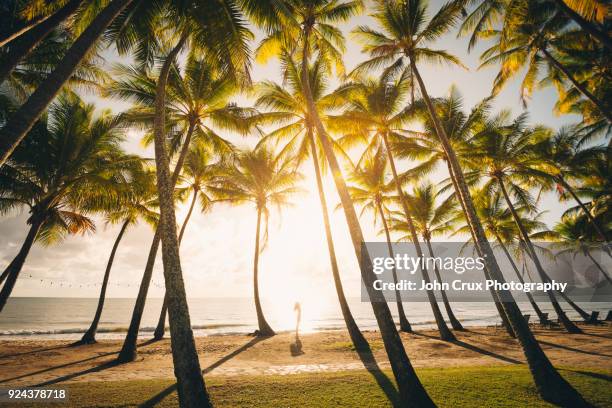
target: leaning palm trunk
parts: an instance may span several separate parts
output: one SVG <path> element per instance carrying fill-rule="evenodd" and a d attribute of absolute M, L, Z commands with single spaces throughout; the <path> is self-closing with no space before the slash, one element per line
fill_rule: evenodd
<path fill-rule="evenodd" d="M 370 350 L 369 344 L 358 327 L 352 314 L 345 296 L 340 276 L 331 230 L 330 222 L 322 180 L 315 143 L 314 135 L 311 128 L 309 128 L 307 137 L 309 138 L 318 191 L 321 207 L 331 267 L 336 291 L 340 305 L 341 311 L 350 336 L 354 346 L 357 351 L 366 351 Z"/>
<path fill-rule="evenodd" d="M 499 297 L 504 300 L 503 306 L 515 334 L 521 345 L 539 394 L 546 400 L 569 406 L 586 406 L 587 404 L 579 393 L 559 374 L 543 351 L 522 315 L 509 290 L 499 290 Z M 487 240 L 484 229 L 478 217 L 462 171 L 455 153 L 445 132 L 438 118 L 421 76 L 416 66 L 413 56 L 411 56 L 410 63 L 431 117 L 437 134 L 444 149 L 457 182 L 459 196 L 465 205 L 466 218 L 475 238 L 475 244 L 484 260 L 491 277 L 501 282 L 505 281 L 490 245 Z"/>
<path fill-rule="evenodd" d="M 583 30 L 602 44 L 612 53 L 612 41 L 607 33 L 597 28 L 595 25 L 588 21 L 578 13 L 571 8 L 562 0 L 554 0 L 554 2 L 561 11 L 565 14 L 583 29 Z"/>
<path fill-rule="evenodd" d="M 32 220 L 31 226 L 20 250 L 11 263 L 7 267 L 3 274 L 6 275 L 6 281 L 0 292 L 0 313 L 3 310 L 11 294 L 29 252 L 35 241 L 39 231 L 44 221 L 43 217 L 35 216 Z"/>
<path fill-rule="evenodd" d="M 109 279 L 116 252 L 120 242 L 129 224 L 129 219 L 125 220 L 115 241 L 111 251 L 105 272 L 102 283 L 97 307 L 94 318 L 90 326 L 81 339 L 81 340 L 74 344 L 92 344 L 96 342 L 95 337 L 104 306 L 106 292 Z"/>
<path fill-rule="evenodd" d="M 510 263 L 516 275 L 520 282 L 523 286 L 525 282 L 517 266 L 508 250 L 499 236 L 496 236 L 497 241 Z M 541 323 L 545 323 L 548 319 L 546 318 L 534 299 L 530 292 L 526 292 L 526 295 L 532 307 L 536 313 Z"/>
<path fill-rule="evenodd" d="M 412 218 L 409 211 L 407 200 L 398 177 L 392 150 L 389 144 L 387 134 L 383 133 L 382 135 L 385 147 L 389 160 L 395 185 L 408 226 L 411 238 L 416 250 L 416 254 L 419 259 L 423 259 L 423 254 Z M 427 290 L 428 299 L 431 306 L 441 339 L 451 341 L 457 340 L 454 335 L 447 326 L 438 304 L 433 290 Z M 421 264 L 421 272 L 424 280 L 428 285 L 431 281 L 427 269 Z"/>
<path fill-rule="evenodd" d="M 53 15 L 49 15 L 41 14 L 31 20 L 27 24 L 20 28 L 4 35 L 0 36 L 0 47 L 3 47 L 21 36 L 37 26 Z"/>
<path fill-rule="evenodd" d="M 2 167 L 8 158 L 19 144 L 76 69 L 79 64 L 95 44 L 106 29 L 119 14 L 130 4 L 133 0 L 113 0 L 97 15 L 91 23 L 76 40 L 53 71 L 29 97 L 25 103 L 13 114 L 0 131 L 0 167 Z"/>
<path fill-rule="evenodd" d="M 258 204 L 257 212 L 256 233 L 255 241 L 254 264 L 253 284 L 254 286 L 254 297 L 258 326 L 257 336 L 273 336 L 275 333 L 267 322 L 263 313 L 259 295 L 258 272 L 258 268 L 260 248 L 260 233 L 262 209 Z"/>
<path fill-rule="evenodd" d="M 165 323 L 167 311 L 168 303 L 167 291 L 164 295 L 162 307 L 159 318 L 157 326 L 154 332 L 154 340 L 159 340 L 163 338 L 165 333 Z M 194 187 L 193 197 L 189 209 L 182 226 L 179 234 L 178 241 L 180 247 L 185 230 L 194 208 L 198 194 L 198 190 Z"/>
<path fill-rule="evenodd" d="M 55 29 L 73 14 L 75 13 L 82 1 L 83 0 L 71 0 L 52 15 L 29 30 L 10 44 L 9 51 L 3 59 L 3 63 L 0 67 L 0 85 L 4 82 L 17 65 L 35 48 Z"/>
<path fill-rule="evenodd" d="M 498 178 L 498 183 L 501 189 L 507 205 L 519 230 L 520 235 L 527 248 L 527 252 L 535 265 L 539 275 L 543 282 L 550 282 L 550 278 L 544 270 L 536 253 L 532 243 L 526 231 L 520 218 L 517 213 L 505 187 L 504 181 Z M 558 316 L 559 320 L 568 333 L 580 333 L 582 332 L 567 316 L 556 299 L 552 291 L 547 291 L 547 294 L 554 309 Z"/>
<path fill-rule="evenodd" d="M 301 80 L 309 113 L 313 121 L 322 144 L 323 150 L 331 170 L 334 182 L 339 195 L 350 233 L 356 257 L 359 262 L 362 280 L 368 288 L 372 288 L 375 277 L 372 264 L 366 249 L 361 247 L 364 242 L 363 235 L 356 212 L 331 143 L 318 114 L 311 91 L 308 74 L 308 60 L 309 36 L 311 27 L 307 25 L 304 29 Z M 420 381 L 407 355 L 387 304 L 384 299 L 380 299 L 380 293 L 375 292 L 370 294 L 378 298 L 370 300 L 381 334 L 394 376 L 398 385 L 400 400 L 404 406 L 419 407 L 436 407 Z"/>
<path fill-rule="evenodd" d="M 158 229 L 161 240 L 165 283 L 168 294 L 168 307 L 171 337 L 171 346 L 180 407 L 212 407 L 205 385 L 199 362 L 190 320 L 180 260 L 178 240 L 176 230 L 176 222 L 173 193 L 175 184 L 170 173 L 165 137 L 165 92 L 170 68 L 175 58 L 188 38 L 185 32 L 176 46 L 168 55 L 161 69 L 157 84 L 155 102 L 154 141 L 156 165 L 157 185 L 160 208 L 160 220 Z"/>
<path fill-rule="evenodd" d="M 551 55 L 545 47 L 541 47 L 540 49 L 547 60 L 567 78 L 576 88 L 580 93 L 596 106 L 596 107 L 609 123 L 612 123 L 612 114 L 609 107 L 603 102 L 593 95 L 583 84 L 579 82 L 567 68 Z"/>
<path fill-rule="evenodd" d="M 406 332 L 412 332 L 411 326 L 405 314 L 402 303 L 401 295 L 399 290 L 395 288 L 395 295 L 399 318 L 400 324 L 400 330 Z M 394 258 L 394 254 L 389 230 L 388 225 L 386 219 L 386 215 L 383 208 L 381 203 L 377 202 L 377 208 L 380 214 L 384 228 L 389 255 L 392 258 Z M 397 288 L 398 278 L 397 273 L 397 269 L 394 264 L 392 272 L 394 281 Z"/>
<path fill-rule="evenodd" d="M 454 330 L 465 330 L 461 324 L 456 317 L 453 312 L 445 290 L 441 289 L 440 291 L 447 314 L 449 318 L 450 323 Z M 435 258 L 434 252 L 429 237 L 424 237 L 428 248 L 429 253 L 432 258 Z M 434 269 L 437 280 L 441 283 L 443 282 L 439 269 L 434 262 Z"/>
<path fill-rule="evenodd" d="M 158 249 L 160 243 L 159 226 L 155 232 L 148 256 L 147 261 L 139 289 L 131 319 L 127 334 L 118 358 L 118 362 L 124 362 L 135 361 L 137 354 L 137 339 L 141 321 L 152 276 Z M 195 125 L 190 125 L 188 130 L 172 176 L 172 184 L 176 185 L 184 162 L 188 152 Z"/>

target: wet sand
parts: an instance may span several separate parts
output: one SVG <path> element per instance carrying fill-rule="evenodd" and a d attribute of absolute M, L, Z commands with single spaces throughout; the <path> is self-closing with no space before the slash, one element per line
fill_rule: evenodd
<path fill-rule="evenodd" d="M 121 340 L 106 340 L 96 344 L 71 347 L 69 341 L 49 340 L 0 340 L 0 386 L 15 385 L 27 386 L 56 384 L 65 382 L 112 381 L 173 378 L 173 369 L 169 339 L 155 342 L 142 339 L 140 343 L 138 357 L 134 363 L 115 365 L 114 360 L 121 346 Z M 294 333 L 284 333 L 263 339 L 240 335 L 200 337 L 196 339 L 201 366 L 207 376 L 217 376 L 288 374 L 354 370 L 364 369 L 364 364 L 352 347 L 347 331 L 326 331 L 301 335 L 304 354 L 292 357 L 289 346 L 294 340 Z M 507 336 L 501 328 L 476 327 L 464 332 L 455 332 L 459 341 L 451 343 L 437 340 L 435 331 L 427 330 L 412 334 L 401 334 L 407 353 L 416 367 L 494 366 L 524 363 L 524 356 L 517 341 Z M 556 366 L 612 369 L 612 325 L 607 323 L 599 326 L 582 326 L 585 334 L 569 335 L 562 331 L 534 327 L 534 333 L 547 354 Z M 385 369 L 390 367 L 378 332 L 365 332 L 379 367 Z"/>

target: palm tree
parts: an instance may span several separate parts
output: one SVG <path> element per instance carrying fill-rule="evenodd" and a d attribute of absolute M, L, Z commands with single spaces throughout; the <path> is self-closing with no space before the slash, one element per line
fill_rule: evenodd
<path fill-rule="evenodd" d="M 452 196 L 444 200 L 439 205 L 436 202 L 442 191 L 436 191 L 435 186 L 427 181 L 414 188 L 412 194 L 408 196 L 408 202 L 411 213 L 415 221 L 415 227 L 426 243 L 431 257 L 435 258 L 434 252 L 431 243 L 432 237 L 447 234 L 452 231 L 453 223 L 452 219 L 455 213 L 457 204 Z M 453 329 L 458 330 L 464 330 L 464 328 L 455 316 L 453 312 L 445 290 L 441 289 L 441 294 L 446 311 Z M 396 217 L 392 221 L 392 229 L 406 233 L 409 232 L 406 223 Z M 434 265 L 434 269 L 438 282 L 442 283 L 443 281 L 437 265 Z M 409 238 L 407 235 L 399 239 L 405 240 Z"/>
<path fill-rule="evenodd" d="M 281 125 L 265 136 L 259 144 L 276 142 L 277 144 L 284 140 L 289 139 L 279 154 L 293 155 L 296 168 L 310 155 L 313 163 L 315 173 L 331 267 L 334 283 L 342 314 L 351 338 L 356 350 L 365 351 L 369 349 L 369 345 L 357 325 L 347 302 L 342 285 L 331 229 L 326 199 L 323 186 L 322 171 L 326 167 L 322 157 L 320 144 L 315 136 L 314 124 L 308 118 L 304 95 L 301 89 L 300 72 L 294 61 L 287 57 L 283 57 L 287 88 L 271 82 L 265 82 L 259 85 L 258 96 L 255 105 L 259 108 L 266 108 L 267 112 L 258 115 L 258 123 Z M 334 109 L 337 104 L 337 91 L 326 95 L 327 79 L 323 65 L 317 61 L 310 68 L 310 83 L 317 108 L 321 112 Z"/>
<path fill-rule="evenodd" d="M 567 30 L 568 20 L 556 8 L 541 2 L 519 1 L 506 8 L 502 28 L 498 30 L 489 30 L 486 36 L 491 37 L 495 34 L 496 43 L 481 54 L 482 67 L 501 63 L 501 68 L 493 84 L 493 94 L 497 94 L 509 80 L 525 67 L 527 67 L 521 86 L 521 96 L 524 101 L 530 96 L 536 84 L 543 61 L 547 62 L 551 69 L 560 72 L 586 98 L 596 106 L 609 122 L 612 122 L 612 115 L 605 101 L 600 100 L 588 89 L 581 82 L 554 54 L 555 46 L 569 40 L 563 33 Z"/>
<path fill-rule="evenodd" d="M 85 103 L 74 94 L 64 93 L 51 107 L 48 119 L 44 116 L 31 131 L 27 140 L 15 153 L 13 157 L 0 171 L 0 203 L 2 212 L 7 212 L 16 208 L 27 207 L 31 215 L 28 219 L 29 231 L 19 252 L 3 273 L 7 279 L 0 293 L 0 311 L 4 308 L 17 280 L 32 245 L 37 241 L 47 245 L 62 240 L 66 234 L 76 234 L 95 230 L 95 225 L 87 214 L 116 206 L 126 194 L 125 172 L 140 166 L 140 158 L 124 154 L 119 145 L 123 138 L 120 128 L 120 118 L 106 111 L 94 117 L 94 106 Z"/>
<path fill-rule="evenodd" d="M 349 192 L 354 203 L 362 206 L 361 216 L 368 210 L 374 214 L 374 225 L 380 219 L 385 233 L 389 256 L 394 257 L 392 244 L 388 222 L 390 211 L 386 204 L 390 201 L 389 193 L 395 189 L 393 185 L 389 186 L 387 179 L 388 171 L 388 160 L 381 147 L 377 151 L 367 157 L 360 160 L 360 163 L 349 176 L 349 180 L 354 184 L 349 187 Z M 412 329 L 404 311 L 400 292 L 396 289 L 395 296 L 400 323 L 400 330 L 407 332 L 412 332 Z M 398 283 L 397 271 L 394 265 L 392 270 L 394 282 Z"/>
<path fill-rule="evenodd" d="M 169 67 L 166 108 L 169 132 L 171 136 L 170 149 L 177 157 L 172 178 L 175 186 L 192 142 L 203 141 L 221 155 L 231 154 L 234 145 L 218 134 L 217 129 L 236 131 L 243 134 L 247 133 L 251 123 L 249 119 L 254 113 L 251 109 L 243 109 L 230 102 L 237 89 L 236 81 L 228 77 L 205 60 L 192 54 L 188 58 L 184 73 L 180 72 L 176 66 Z M 125 113 L 126 120 L 134 126 L 141 127 L 148 131 L 144 142 L 149 143 L 154 139 L 150 128 L 155 116 L 155 109 L 151 107 L 155 101 L 157 79 L 144 67 L 117 66 L 116 69 L 119 80 L 110 84 L 107 91 L 110 96 L 133 102 L 136 105 Z M 133 361 L 136 357 L 136 346 L 138 333 L 160 241 L 157 231 L 153 239 L 128 330 L 120 356 L 120 361 Z"/>
<path fill-rule="evenodd" d="M 181 227 L 178 237 L 179 246 L 181 244 L 187 225 L 190 219 L 197 201 L 199 202 L 202 213 L 210 210 L 212 204 L 212 200 L 207 193 L 208 187 L 219 175 L 224 170 L 220 162 L 212 162 L 214 157 L 210 147 L 201 140 L 192 145 L 186 158 L 181 177 L 181 187 L 177 188 L 177 193 L 181 196 L 186 198 L 191 194 L 191 200 L 188 211 Z M 158 323 L 154 333 L 154 339 L 158 340 L 163 338 L 165 330 L 165 321 L 168 303 L 168 297 L 165 295 Z"/>
<path fill-rule="evenodd" d="M 142 219 L 152 226 L 156 225 L 158 221 L 158 214 L 151 208 L 156 205 L 155 201 L 154 180 L 152 171 L 139 171 L 132 176 L 128 187 L 132 192 L 126 202 L 121 202 L 118 207 L 109 212 L 106 217 L 109 224 L 121 223 L 121 227 L 112 248 L 102 281 L 99 299 L 95 314 L 89 329 L 84 334 L 80 341 L 74 344 L 91 344 L 96 342 L 95 337 L 104 306 L 106 292 L 115 255 L 119 245 L 126 231 L 129 227 L 138 223 L 139 219 Z"/>
<path fill-rule="evenodd" d="M 283 0 L 272 2 L 260 0 L 243 0 L 245 9 L 255 23 L 265 29 L 268 36 L 259 48 L 264 55 L 271 56 L 287 50 L 299 52 L 302 65 L 300 82 L 304 91 L 306 107 L 320 141 L 332 174 L 337 191 L 344 211 L 356 257 L 358 259 L 362 278 L 367 287 L 372 287 L 375 277 L 369 255 L 362 253 L 363 233 L 329 136 L 324 126 L 316 106 L 311 90 L 307 67 L 314 52 L 331 64 L 333 61 L 337 67 L 343 68 L 340 57 L 344 39 L 340 31 L 328 23 L 344 21 L 361 10 L 361 1 L 342 1 L 318 0 L 314 2 L 299 0 Z M 371 304 L 382 335 L 384 345 L 399 389 L 400 399 L 404 403 L 426 407 L 434 405 L 417 376 L 406 353 L 386 303 L 372 300 Z M 380 299 L 380 294 L 370 293 Z"/>
<path fill-rule="evenodd" d="M 408 88 L 408 78 L 404 73 L 397 81 L 393 82 L 384 77 L 378 81 L 364 80 L 352 85 L 355 90 L 350 93 L 349 106 L 341 115 L 333 118 L 339 128 L 348 129 L 350 133 L 343 139 L 352 139 L 356 138 L 365 139 L 367 146 L 363 157 L 368 157 L 379 145 L 383 146 L 391 168 L 394 184 L 407 224 L 417 257 L 422 258 L 423 254 L 415 227 L 396 167 L 390 137 L 394 140 L 401 139 L 402 126 L 408 119 L 407 112 L 403 107 Z M 442 340 L 455 340 L 454 334 L 447 327 L 433 292 L 430 289 L 427 293 L 438 328 Z M 420 269 L 425 281 L 430 282 L 429 275 L 425 267 Z"/>
<path fill-rule="evenodd" d="M 611 284 L 612 281 L 608 273 L 597 260 L 593 257 L 592 252 L 601 249 L 601 246 L 596 243 L 590 241 L 589 236 L 588 225 L 585 225 L 585 218 L 575 214 L 569 214 L 562 217 L 560 221 L 554 226 L 555 237 L 560 243 L 563 250 L 558 253 L 567 253 L 582 254 L 590 259 L 606 280 Z"/>
<path fill-rule="evenodd" d="M 442 51 L 428 48 L 427 44 L 438 38 L 454 26 L 462 9 L 462 2 L 445 4 L 426 24 L 425 19 L 427 5 L 421 0 L 410 0 L 405 2 L 386 1 L 378 3 L 374 17 L 383 28 L 384 33 L 364 27 L 359 28 L 366 43 L 366 49 L 373 58 L 361 65 L 362 69 L 393 63 L 391 71 L 404 69 L 406 58 L 409 62 L 410 72 L 415 77 L 440 141 L 448 158 L 451 178 L 456 184 L 456 193 L 468 220 L 479 255 L 484 258 L 487 271 L 493 279 L 503 282 L 503 277 L 476 211 L 458 159 L 447 134 L 440 121 L 417 66 L 417 61 L 440 61 L 459 62 L 455 58 Z M 539 393 L 547 400 L 584 405 L 584 400 L 554 368 L 537 342 L 515 302 L 503 302 L 504 310 L 515 334 L 522 346 Z M 499 291 L 500 298 L 512 300 L 510 291 Z"/>
<path fill-rule="evenodd" d="M 279 208 L 288 204 L 289 196 L 299 191 L 294 185 L 302 176 L 291 168 L 291 160 L 278 160 L 272 152 L 261 146 L 255 150 L 243 152 L 239 156 L 235 167 L 228 169 L 227 173 L 218 179 L 216 186 L 211 186 L 210 190 L 214 194 L 216 201 L 228 202 L 236 205 L 246 203 L 254 203 L 257 213 L 255 240 L 254 263 L 253 273 L 254 297 L 259 330 L 255 333 L 259 336 L 273 336 L 275 333 L 266 320 L 261 306 L 259 292 L 259 256 L 265 247 L 267 239 L 267 225 L 270 213 L 270 206 L 274 205 Z M 263 241 L 261 237 L 261 229 L 262 217 L 265 225 Z"/>

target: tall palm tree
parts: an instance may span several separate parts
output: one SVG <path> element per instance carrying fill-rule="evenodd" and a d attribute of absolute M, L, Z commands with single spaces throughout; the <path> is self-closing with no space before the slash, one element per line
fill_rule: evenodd
<path fill-rule="evenodd" d="M 121 227 L 112 247 L 103 278 L 98 303 L 94 317 L 89 328 L 82 337 L 76 344 L 91 344 L 96 342 L 95 338 L 102 313 L 105 301 L 106 292 L 114 259 L 119 245 L 124 235 L 129 227 L 137 224 L 141 218 L 153 227 L 158 223 L 158 214 L 153 209 L 156 205 L 155 199 L 154 182 L 153 173 L 148 170 L 144 171 L 139 171 L 131 176 L 128 188 L 132 191 L 126 201 L 119 203 L 118 207 L 111 210 L 106 216 L 107 222 L 112 224 L 121 223 Z"/>
<path fill-rule="evenodd" d="M 87 214 L 115 207 L 126 194 L 125 172 L 140 166 L 140 157 L 124 154 L 120 147 L 123 138 L 120 118 L 106 111 L 95 117 L 93 105 L 85 103 L 74 94 L 61 94 L 51 108 L 48 117 L 43 118 L 30 133 L 27 141 L 16 151 L 14 156 L 0 171 L 0 209 L 4 212 L 23 207 L 28 208 L 30 215 L 28 219 L 29 231 L 19 252 L 3 273 L 7 277 L 0 294 L 0 311 L 4 308 L 17 280 L 29 252 L 35 241 L 47 244 L 59 241 L 67 234 L 83 233 L 95 230 L 95 225 Z"/>
<path fill-rule="evenodd" d="M 340 57 L 344 39 L 340 31 L 328 23 L 344 21 L 361 10 L 362 5 L 361 1 L 342 1 L 318 0 L 313 2 L 300 0 L 285 0 L 270 2 L 259 0 L 243 0 L 244 8 L 255 23 L 265 29 L 268 36 L 260 48 L 265 50 L 264 55 L 275 55 L 285 49 L 295 51 L 301 56 L 301 80 L 307 108 L 333 176 L 334 183 L 338 192 L 348 226 L 355 254 L 359 262 L 362 279 L 367 287 L 372 287 L 375 277 L 372 264 L 367 251 L 362 254 L 363 233 L 329 136 L 324 126 L 316 106 L 311 90 L 307 67 L 313 54 L 317 54 L 328 62 L 342 68 Z M 434 406 L 433 402 L 425 390 L 409 360 L 394 323 L 388 305 L 384 302 L 372 301 L 371 303 L 399 390 L 400 399 L 403 403 L 421 406 Z M 370 293 L 380 299 L 380 294 Z"/>
<path fill-rule="evenodd" d="M 402 139 L 402 126 L 408 119 L 407 110 L 403 108 L 408 89 L 409 79 L 405 73 L 395 81 L 391 81 L 384 76 L 378 80 L 362 80 L 352 85 L 355 89 L 350 93 L 349 106 L 341 115 L 333 118 L 339 128 L 348 129 L 349 133 L 344 139 L 362 138 L 367 145 L 364 157 L 368 156 L 380 146 L 384 147 L 390 166 L 393 178 L 393 182 L 406 220 L 412 242 L 415 247 L 417 257 L 422 258 L 423 254 L 414 223 L 396 167 L 392 146 L 390 140 Z M 446 325 L 433 291 L 429 290 L 427 293 L 438 328 L 442 340 L 455 340 L 454 336 Z M 426 268 L 421 268 L 421 272 L 425 281 L 430 283 L 430 277 Z"/>
<path fill-rule="evenodd" d="M 178 236 L 179 246 L 181 243 L 188 223 L 192 215 L 196 202 L 199 202 L 201 211 L 206 212 L 210 210 L 212 205 L 212 200 L 208 194 L 208 187 L 223 172 L 223 165 L 219 162 L 213 162 L 214 156 L 213 152 L 210 147 L 204 141 L 200 141 L 192 145 L 186 158 L 180 182 L 181 186 L 177 188 L 177 193 L 186 199 L 191 194 L 191 201 L 189 207 Z M 168 298 L 166 293 L 164 299 L 157 326 L 154 332 L 154 339 L 157 340 L 163 338 L 165 330 L 165 321 L 167 312 Z"/>
<path fill-rule="evenodd" d="M 392 63 L 392 70 L 403 71 L 407 60 L 410 70 L 417 82 L 440 141 L 448 158 L 450 166 L 450 175 L 456 185 L 457 195 L 466 215 L 479 255 L 484 258 L 487 271 L 493 279 L 503 282 L 503 277 L 476 211 L 458 159 L 448 136 L 439 119 L 416 64 L 425 61 L 443 61 L 456 62 L 457 60 L 443 51 L 431 49 L 427 45 L 447 32 L 457 21 L 462 9 L 462 3 L 451 3 L 443 5 L 427 23 L 425 17 L 427 9 L 426 3 L 421 0 L 409 0 L 404 2 L 386 1 L 378 3 L 374 16 L 385 32 L 381 32 L 364 27 L 360 28 L 367 51 L 373 58 L 361 65 L 362 69 L 381 66 Z M 515 302 L 503 302 L 504 310 L 516 336 L 522 346 L 539 393 L 546 400 L 584 405 L 584 400 L 559 374 L 546 356 L 530 330 Z M 500 298 L 512 300 L 512 294 L 508 291 L 499 291 Z"/>
<path fill-rule="evenodd" d="M 231 154 L 234 145 L 218 134 L 218 130 L 227 130 L 247 134 L 250 124 L 249 116 L 253 116 L 253 111 L 235 106 L 230 100 L 237 90 L 236 81 L 203 59 L 191 54 L 188 58 L 183 74 L 174 65 L 169 68 L 166 106 L 168 127 L 171 137 L 169 149 L 177 156 L 172 179 L 175 186 L 192 142 L 203 141 L 221 155 Z M 108 86 L 108 95 L 135 103 L 131 109 L 124 113 L 127 121 L 133 125 L 148 130 L 144 140 L 148 144 L 154 140 L 151 128 L 156 113 L 153 107 L 156 95 L 157 79 L 146 67 L 116 66 L 119 79 Z M 160 241 L 157 231 L 153 239 L 126 337 L 120 356 L 120 361 L 133 361 L 136 357 L 136 346 L 138 333 Z"/>
<path fill-rule="evenodd" d="M 259 293 L 259 255 L 265 247 L 267 239 L 267 226 L 270 213 L 270 206 L 275 206 L 279 208 L 288 204 L 289 196 L 299 191 L 294 185 L 302 176 L 292 168 L 292 162 L 285 157 L 278 160 L 271 151 L 262 146 L 254 150 L 243 152 L 239 156 L 235 167 L 229 168 L 226 174 L 219 178 L 216 186 L 211 186 L 210 190 L 214 194 L 216 201 L 228 202 L 236 205 L 246 203 L 254 203 L 257 213 L 253 275 L 254 296 L 258 325 L 257 336 L 271 336 L 275 333 L 266 320 L 261 305 Z M 261 229 L 262 219 L 265 225 L 263 240 L 261 236 Z"/>
<path fill-rule="evenodd" d="M 540 169 L 541 161 L 536 148 L 538 142 L 550 136 L 548 129 L 540 127 L 531 128 L 526 126 L 527 115 L 521 115 L 508 125 L 501 121 L 490 126 L 488 131 L 477 135 L 473 138 L 475 149 L 472 153 L 474 160 L 480 164 L 467 174 L 467 178 L 475 182 L 485 180 L 483 188 L 486 194 L 501 193 L 520 233 L 519 237 L 527 244 L 527 251 L 534 263 L 542 281 L 546 282 L 550 280 L 540 261 L 524 223 L 519 214 L 510 196 L 509 190 L 522 206 L 528 209 L 533 207 L 533 201 L 529 193 L 529 189 L 541 186 L 546 186 L 549 182 L 546 173 Z M 581 333 L 580 329 L 568 319 L 552 292 L 547 293 L 560 321 L 569 333 Z"/>
<path fill-rule="evenodd" d="M 424 182 L 414 188 L 412 194 L 408 194 L 408 204 L 415 223 L 415 227 L 427 245 L 430 256 L 435 257 L 433 248 L 431 242 L 432 237 L 447 234 L 452 231 L 453 225 L 453 216 L 455 215 L 457 203 L 452 196 L 444 200 L 440 203 L 435 203 L 441 194 L 441 191 L 437 191 L 434 185 L 428 182 Z M 454 314 L 451 307 L 445 289 L 440 290 L 447 315 L 454 330 L 465 330 Z M 392 221 L 392 229 L 398 231 L 409 233 L 406 223 L 396 217 Z M 438 266 L 434 265 L 434 269 L 438 282 L 443 283 Z M 400 240 L 406 240 L 410 236 L 403 236 Z"/>
<path fill-rule="evenodd" d="M 353 184 L 348 188 L 354 203 L 362 206 L 361 216 L 368 210 L 374 214 L 374 225 L 379 220 L 381 221 L 385 235 L 389 254 L 390 257 L 394 258 L 392 243 L 390 235 L 390 229 L 388 225 L 390 213 L 388 204 L 391 199 L 389 195 L 396 188 L 393 184 L 389 185 L 387 178 L 388 172 L 388 160 L 381 146 L 377 151 L 360 160 L 359 164 L 349 176 L 349 180 Z M 395 296 L 400 324 L 400 330 L 407 332 L 412 332 L 412 329 L 404 311 L 400 292 L 396 289 Z M 394 282 L 398 283 L 397 271 L 394 265 L 392 272 Z"/>
<path fill-rule="evenodd" d="M 365 351 L 369 349 L 369 345 L 357 325 L 349 307 L 342 285 L 332 234 L 325 194 L 323 186 L 322 169 L 326 168 L 325 163 L 322 159 L 321 146 L 316 137 L 313 122 L 309 120 L 304 95 L 301 90 L 300 71 L 293 60 L 283 56 L 285 69 L 286 87 L 270 82 L 264 82 L 258 85 L 258 97 L 255 104 L 258 108 L 264 108 L 268 111 L 258 114 L 258 122 L 264 124 L 273 124 L 279 126 L 263 138 L 260 144 L 277 143 L 289 139 L 279 154 L 293 155 L 296 168 L 302 164 L 309 156 L 312 160 L 316 179 L 333 279 L 342 314 L 351 338 L 356 350 Z M 327 86 L 327 77 L 323 65 L 316 60 L 309 69 L 311 91 L 318 110 L 322 113 L 337 107 L 337 92 L 326 94 Z"/>

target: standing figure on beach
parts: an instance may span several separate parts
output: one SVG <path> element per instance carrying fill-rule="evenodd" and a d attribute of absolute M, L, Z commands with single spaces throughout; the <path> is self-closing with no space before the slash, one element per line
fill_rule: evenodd
<path fill-rule="evenodd" d="M 292 356 L 297 356 L 305 353 L 302 350 L 302 344 L 299 338 L 299 326 L 301 318 L 301 307 L 299 302 L 296 302 L 294 306 L 294 310 L 296 313 L 296 323 L 295 338 L 295 342 L 290 345 L 290 351 Z"/>

